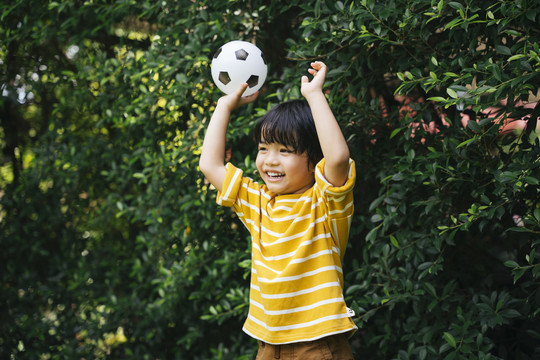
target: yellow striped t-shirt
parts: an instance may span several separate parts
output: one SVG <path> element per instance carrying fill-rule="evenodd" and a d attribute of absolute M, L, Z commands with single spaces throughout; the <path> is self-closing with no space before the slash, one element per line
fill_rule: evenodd
<path fill-rule="evenodd" d="M 243 176 L 243 172 L 228 162 L 226 178 L 217 199 L 218 204 L 231 207 L 252 235 L 252 264 L 249 313 L 243 329 L 249 335 L 270 344 L 282 344 L 313 340 L 339 333 L 352 332 L 357 329 L 351 318 L 343 297 L 343 275 L 341 262 L 346 248 L 353 209 L 353 198 L 352 191 L 356 177 L 353 159 L 349 161 L 349 175 L 346 184 L 340 187 L 333 187 L 324 177 L 324 159 L 316 165 L 315 182 L 312 188 L 301 194 L 278 195 L 269 191 L 267 187 Z"/>

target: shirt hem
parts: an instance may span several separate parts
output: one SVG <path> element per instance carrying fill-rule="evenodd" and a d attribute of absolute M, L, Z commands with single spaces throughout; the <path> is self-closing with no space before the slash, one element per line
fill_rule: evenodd
<path fill-rule="evenodd" d="M 354 327 L 347 329 L 330 332 L 319 335 L 309 338 L 305 338 L 291 341 L 279 342 L 270 342 L 259 337 L 250 332 L 249 330 L 244 327 L 242 329 L 246 334 L 255 339 L 271 345 L 281 345 L 297 343 L 309 341 L 313 341 L 330 336 L 346 333 L 350 333 L 349 337 L 353 335 L 359 328 L 355 325 Z"/>

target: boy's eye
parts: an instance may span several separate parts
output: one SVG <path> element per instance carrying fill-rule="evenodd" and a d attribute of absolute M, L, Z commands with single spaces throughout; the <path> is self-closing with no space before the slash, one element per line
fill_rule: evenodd
<path fill-rule="evenodd" d="M 280 149 L 280 152 L 285 153 L 293 153 L 293 150 L 286 148 L 282 148 L 284 149 Z"/>

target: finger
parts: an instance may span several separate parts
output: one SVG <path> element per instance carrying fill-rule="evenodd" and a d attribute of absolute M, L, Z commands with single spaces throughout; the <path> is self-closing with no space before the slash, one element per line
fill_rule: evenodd
<path fill-rule="evenodd" d="M 322 62 L 319 61 L 312 64 L 313 68 L 319 71 L 319 72 L 323 72 L 325 74 L 327 69 L 326 65 Z"/>
<path fill-rule="evenodd" d="M 308 77 L 304 75 L 304 76 L 301 77 L 301 83 L 309 83 L 309 81 Z"/>
<path fill-rule="evenodd" d="M 317 74 L 320 74 L 321 76 L 321 77 L 325 78 L 326 76 L 327 69 L 325 65 L 323 63 L 319 63 L 322 65 L 317 69 Z"/>
<path fill-rule="evenodd" d="M 256 91 L 256 92 L 252 94 L 241 98 L 241 102 L 244 104 L 246 104 L 255 101 L 255 100 L 258 96 L 259 95 L 259 91 Z"/>
<path fill-rule="evenodd" d="M 236 90 L 231 94 L 236 97 L 241 97 L 241 96 L 244 92 L 247 89 L 248 85 L 247 83 L 242 83 L 237 90 Z"/>

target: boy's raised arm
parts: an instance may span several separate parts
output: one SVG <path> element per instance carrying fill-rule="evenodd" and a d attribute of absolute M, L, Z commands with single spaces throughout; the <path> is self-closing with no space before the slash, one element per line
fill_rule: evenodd
<path fill-rule="evenodd" d="M 226 133 L 231 113 L 235 109 L 240 106 L 254 101 L 259 93 L 256 93 L 247 97 L 241 97 L 248 84 L 242 84 L 239 89 L 234 92 L 219 99 L 207 129 L 203 143 L 199 164 L 199 168 L 208 180 L 218 191 L 222 191 L 222 186 L 226 176 L 226 170 L 224 161 Z"/>
<path fill-rule="evenodd" d="M 308 72 L 314 77 L 310 82 L 307 76 L 303 76 L 301 84 L 301 92 L 308 102 L 311 109 L 325 162 L 325 177 L 333 186 L 341 186 L 345 184 L 348 175 L 349 151 L 346 141 L 322 90 L 326 75 L 327 69 L 326 65 L 321 62 L 313 62 Z"/>

